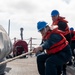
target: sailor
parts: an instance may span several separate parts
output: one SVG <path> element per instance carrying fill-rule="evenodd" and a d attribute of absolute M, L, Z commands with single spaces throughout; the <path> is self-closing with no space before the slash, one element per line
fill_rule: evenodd
<path fill-rule="evenodd" d="M 63 34 L 69 43 L 70 45 L 71 43 L 71 37 L 69 28 L 68 23 L 68 22 L 65 18 L 65 17 L 60 16 L 60 14 L 58 10 L 53 10 L 51 11 L 51 15 L 52 21 L 53 21 L 51 26 L 53 26 L 58 25 L 58 29 L 64 32 L 64 34 Z M 62 70 L 63 74 L 64 75 L 66 75 L 66 67 L 67 65 L 65 63 L 63 66 L 63 72 Z M 73 65 L 72 64 L 72 61 L 70 60 L 68 65 Z M 59 68 L 59 70 L 60 70 L 60 69 Z"/>
<path fill-rule="evenodd" d="M 33 52 L 36 53 L 39 51 L 47 50 L 45 51 L 47 52 L 43 54 L 39 54 L 37 57 L 37 65 L 38 71 L 40 75 L 58 75 L 57 72 L 57 66 L 61 66 L 62 68 L 63 64 L 64 64 L 68 62 L 71 58 L 72 52 L 71 54 L 71 49 L 68 42 L 64 36 L 63 36 L 61 31 L 56 28 L 52 30 L 51 31 L 51 27 L 50 30 L 47 30 L 46 26 L 47 28 L 47 23 L 44 21 L 39 21 L 37 24 L 37 28 L 40 33 L 41 33 L 43 42 L 41 45 L 33 49 Z"/>
<path fill-rule="evenodd" d="M 72 55 L 74 58 L 74 67 L 75 65 L 75 32 L 73 27 L 70 28 L 71 36 L 71 44 L 72 54 L 74 55 Z"/>

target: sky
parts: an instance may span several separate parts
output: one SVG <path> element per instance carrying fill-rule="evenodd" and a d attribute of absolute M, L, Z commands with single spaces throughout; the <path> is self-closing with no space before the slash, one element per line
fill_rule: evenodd
<path fill-rule="evenodd" d="M 69 27 L 74 27 L 75 29 L 75 0 L 0 0 L 0 25 L 2 25 L 7 32 L 8 34 L 8 29 L 9 21 L 10 19 L 10 34 L 9 36 L 12 40 L 15 36 L 18 39 L 22 38 L 20 36 L 20 29 L 21 27 L 24 28 L 23 34 L 23 38 L 26 39 L 31 38 L 29 37 L 37 38 L 41 38 L 41 36 L 39 32 L 37 30 L 37 22 L 40 21 L 45 21 L 51 25 L 52 21 L 51 16 L 51 11 L 55 9 L 59 11 L 60 12 L 60 16 L 62 16 L 66 17 L 66 21 L 67 19 L 69 23 L 68 22 Z"/>

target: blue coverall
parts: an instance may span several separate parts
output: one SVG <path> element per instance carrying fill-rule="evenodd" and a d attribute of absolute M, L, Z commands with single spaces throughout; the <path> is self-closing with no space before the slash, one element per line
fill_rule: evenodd
<path fill-rule="evenodd" d="M 49 54 L 44 53 L 46 54 L 39 54 L 37 57 L 37 63 L 38 71 L 40 75 L 59 75 L 57 74 L 58 72 L 57 67 L 60 66 L 62 67 L 63 65 L 64 64 L 70 60 L 72 55 L 71 49 L 69 45 L 67 45 L 63 50 L 57 53 L 48 55 Z M 51 34 L 49 39 L 43 42 L 41 45 L 43 48 L 43 50 L 46 50 L 47 48 L 47 50 L 51 47 L 56 43 L 60 41 L 61 39 L 62 41 L 62 37 L 58 34 L 54 34 L 56 33 L 52 34 Z"/>

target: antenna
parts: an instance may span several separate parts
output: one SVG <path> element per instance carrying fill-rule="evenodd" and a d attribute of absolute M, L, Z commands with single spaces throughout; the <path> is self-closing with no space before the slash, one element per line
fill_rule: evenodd
<path fill-rule="evenodd" d="M 10 34 L 10 20 L 9 18 L 8 29 L 8 37 Z"/>

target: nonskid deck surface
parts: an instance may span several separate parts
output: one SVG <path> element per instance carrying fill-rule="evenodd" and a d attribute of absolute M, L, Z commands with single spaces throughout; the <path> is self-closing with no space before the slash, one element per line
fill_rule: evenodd
<path fill-rule="evenodd" d="M 17 59 L 13 61 L 8 63 L 6 69 L 6 75 L 39 75 L 37 69 L 36 61 L 36 57 L 29 57 L 27 58 Z M 67 70 L 67 75 L 75 75 L 75 67 L 71 66 L 69 67 L 68 65 Z"/>
<path fill-rule="evenodd" d="M 36 57 L 27 57 L 29 58 L 24 58 L 20 59 L 22 58 L 18 59 L 17 59 L 13 61 L 8 63 L 6 69 L 6 75 L 39 75 L 37 71 L 36 61 Z"/>

